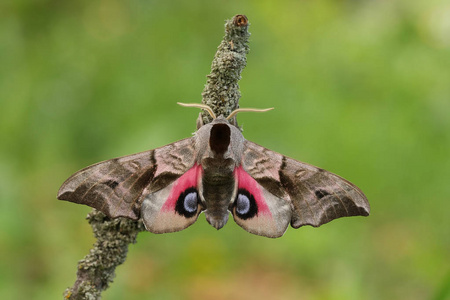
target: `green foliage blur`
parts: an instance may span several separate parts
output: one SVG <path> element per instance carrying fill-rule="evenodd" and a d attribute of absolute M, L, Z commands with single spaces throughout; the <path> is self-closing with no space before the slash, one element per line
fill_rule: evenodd
<path fill-rule="evenodd" d="M 160 235 L 140 233 L 137 244 L 130 247 L 127 261 L 117 269 L 115 282 L 102 296 L 106 299 L 450 299 L 450 4 L 444 0 L 422 1 L 324 1 L 235 1 L 144 1 L 140 0 L 60 1 L 53 0 L 19 1 L 6 0 L 0 7 L 0 299 L 58 299 L 75 280 L 77 262 L 87 254 L 94 240 L 91 229 L 84 218 L 91 208 L 56 200 L 57 190 L 64 180 L 77 170 L 99 161 L 155 148 L 189 136 L 194 132 L 198 110 L 178 107 L 176 101 L 199 102 L 214 53 L 222 38 L 225 20 L 237 14 L 246 14 L 251 24 L 251 49 L 241 82 L 241 107 L 276 107 L 274 111 L 263 114 L 241 114 L 238 118 L 247 139 L 294 158 L 325 168 L 354 182 L 366 193 L 373 209 L 370 216 L 338 219 L 319 228 L 289 229 L 281 239 L 270 239 L 248 234 L 231 220 L 218 232 L 201 215 L 197 223 L 182 232 Z"/>

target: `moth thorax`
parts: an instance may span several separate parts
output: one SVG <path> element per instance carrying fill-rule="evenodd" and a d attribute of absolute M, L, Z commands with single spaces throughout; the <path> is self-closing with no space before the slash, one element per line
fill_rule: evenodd
<path fill-rule="evenodd" d="M 215 154 L 222 155 L 226 152 L 230 144 L 231 131 L 229 125 L 221 123 L 218 123 L 213 125 L 210 132 L 210 137 L 209 144 L 211 149 Z"/>

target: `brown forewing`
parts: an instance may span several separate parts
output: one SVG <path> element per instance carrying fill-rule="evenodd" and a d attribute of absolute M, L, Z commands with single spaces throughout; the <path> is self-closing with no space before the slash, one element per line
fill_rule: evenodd
<path fill-rule="evenodd" d="M 195 157 L 192 137 L 156 149 L 109 160 L 92 165 L 77 172 L 64 182 L 58 193 L 58 199 L 87 205 L 97 209 L 112 217 L 122 216 L 137 220 L 140 216 L 140 210 L 143 194 L 157 191 L 172 182 L 194 165 Z"/>
<path fill-rule="evenodd" d="M 246 140 L 242 162 L 243 168 L 262 186 L 281 200 L 289 200 L 291 204 L 292 214 L 291 226 L 295 228 L 305 225 L 319 226 L 337 218 L 349 216 L 367 216 L 371 210 L 366 197 L 359 188 L 348 181 L 330 172 L 302 162 L 289 158 Z"/>

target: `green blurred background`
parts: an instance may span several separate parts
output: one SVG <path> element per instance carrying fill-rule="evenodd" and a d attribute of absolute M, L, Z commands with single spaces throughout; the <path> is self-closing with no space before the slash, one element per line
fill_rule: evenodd
<path fill-rule="evenodd" d="M 319 228 L 289 229 L 281 239 L 269 239 L 248 234 L 231 220 L 218 232 L 201 216 L 196 224 L 182 232 L 162 235 L 140 233 L 137 245 L 131 245 L 127 261 L 117 269 L 115 283 L 103 294 L 106 299 L 449 299 L 450 233 L 450 6 L 447 0 L 425 1 L 185 1 L 102 0 L 98 1 L 11 1 L 0 3 L 0 299 L 60 299 L 65 288 L 73 284 L 78 260 L 87 254 L 94 240 L 85 216 L 91 208 L 56 200 L 56 192 L 64 180 L 75 171 L 98 161 L 155 148 L 189 136 L 195 129 L 196 110 L 176 106 L 176 101 L 199 102 L 214 53 L 223 36 L 224 21 L 236 14 L 246 14 L 251 24 L 251 49 L 241 82 L 241 107 L 276 107 L 274 111 L 263 114 L 242 114 L 238 117 L 246 138 L 273 150 L 332 171 L 354 182 L 367 194 L 372 207 L 371 216 L 339 219 Z"/>

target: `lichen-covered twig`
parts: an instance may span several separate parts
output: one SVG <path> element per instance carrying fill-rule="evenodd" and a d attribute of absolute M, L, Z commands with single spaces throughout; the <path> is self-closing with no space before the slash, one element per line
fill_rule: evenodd
<path fill-rule="evenodd" d="M 73 287 L 66 289 L 63 298 L 74 300 L 95 300 L 101 298 L 101 292 L 109 287 L 115 275 L 115 268 L 125 261 L 129 245 L 135 243 L 137 234 L 145 229 L 142 221 L 134 221 L 123 217 L 112 219 L 101 212 L 94 209 L 87 217 L 97 240 L 87 256 L 78 263 L 77 279 Z M 237 15 L 225 23 L 225 34 L 212 63 L 211 72 L 208 76 L 207 84 L 202 94 L 203 98 L 202 102 L 212 108 L 216 115 L 228 116 L 233 110 L 237 108 L 240 95 L 238 82 L 242 71 L 246 64 L 246 55 L 249 51 L 248 42 L 249 34 L 247 30 L 248 26 L 248 19 L 243 15 Z M 208 123 L 212 120 L 207 113 L 202 113 L 203 123 Z M 235 116 L 231 121 L 236 124 Z"/>
<path fill-rule="evenodd" d="M 246 55 L 249 50 L 248 42 L 250 34 L 248 31 L 249 24 L 246 15 L 236 15 L 230 20 L 226 21 L 225 28 L 225 35 L 214 57 L 211 67 L 211 72 L 207 77 L 208 79 L 202 94 L 202 103 L 208 105 L 214 112 L 218 116 L 222 115 L 226 117 L 234 110 L 239 107 L 240 92 L 238 82 L 240 80 L 242 71 L 246 65 Z M 202 114 L 203 123 L 208 123 L 212 121 L 211 117 L 208 113 L 204 112 Z M 234 117 L 231 123 L 237 124 Z"/>
<path fill-rule="evenodd" d="M 88 214 L 87 218 L 92 227 L 95 237 L 97 240 L 90 252 L 84 259 L 80 260 L 78 264 L 77 279 L 73 287 L 66 289 L 64 295 L 66 299 L 80 300 L 85 299 L 100 299 L 101 292 L 109 287 L 109 283 L 113 282 L 115 268 L 125 261 L 129 244 L 135 243 L 137 234 L 145 229 L 142 222 L 124 218 L 111 219 L 101 212 L 94 209 Z"/>

